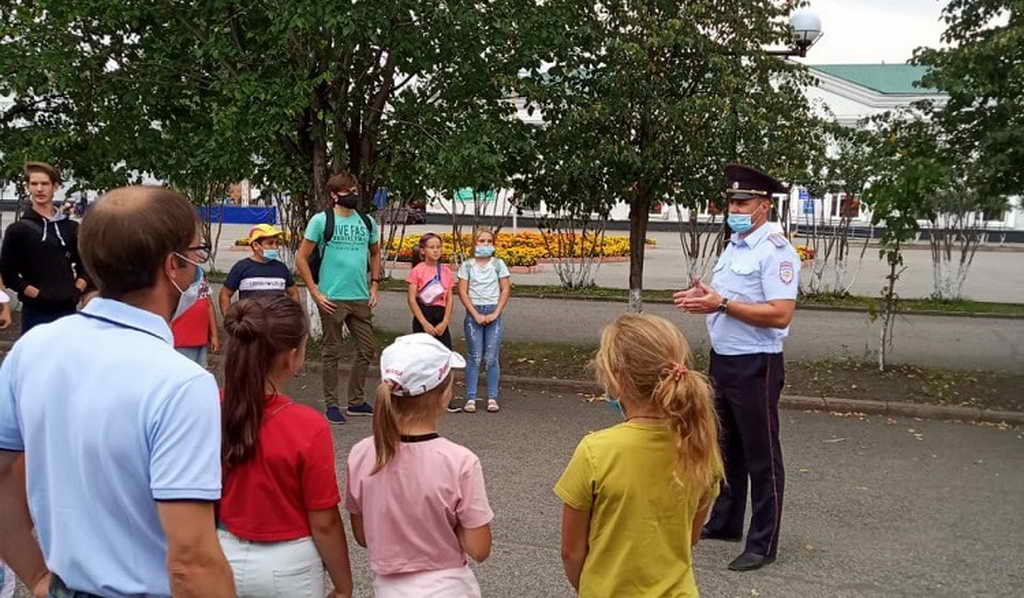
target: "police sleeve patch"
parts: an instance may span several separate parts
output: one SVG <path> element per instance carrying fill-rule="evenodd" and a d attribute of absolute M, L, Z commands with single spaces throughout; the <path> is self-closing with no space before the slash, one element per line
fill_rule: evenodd
<path fill-rule="evenodd" d="M 791 284 L 795 276 L 795 272 L 793 263 L 789 261 L 784 261 L 780 263 L 779 270 L 779 278 L 782 283 L 787 285 Z"/>

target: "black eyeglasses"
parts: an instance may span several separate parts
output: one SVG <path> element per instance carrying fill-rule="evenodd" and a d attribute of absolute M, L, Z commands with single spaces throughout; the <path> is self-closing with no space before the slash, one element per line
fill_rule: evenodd
<path fill-rule="evenodd" d="M 204 264 L 210 260 L 212 252 L 212 247 L 208 244 L 204 244 L 200 245 L 187 247 L 184 252 L 189 258 L 201 264 Z"/>

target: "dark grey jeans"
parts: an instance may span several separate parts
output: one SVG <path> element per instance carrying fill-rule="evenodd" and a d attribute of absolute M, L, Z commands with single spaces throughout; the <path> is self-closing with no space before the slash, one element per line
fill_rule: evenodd
<path fill-rule="evenodd" d="M 61 579 L 56 574 L 52 574 L 51 584 L 49 590 L 49 598 L 103 598 L 90 593 L 73 590 L 67 587 Z"/>

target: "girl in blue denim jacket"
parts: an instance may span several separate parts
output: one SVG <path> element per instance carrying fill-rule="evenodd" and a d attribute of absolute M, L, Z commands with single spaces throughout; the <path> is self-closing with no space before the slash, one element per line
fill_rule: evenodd
<path fill-rule="evenodd" d="M 503 324 L 502 315 L 509 299 L 511 285 L 509 269 L 501 259 L 494 257 L 495 245 L 495 234 L 489 229 L 478 229 L 475 240 L 474 257 L 463 262 L 458 272 L 459 286 L 459 296 L 466 310 L 464 329 L 468 350 L 465 378 L 467 392 L 464 412 L 475 414 L 477 390 L 481 360 L 487 366 L 487 412 L 499 412 L 498 400 L 500 369 L 499 361 Z"/>

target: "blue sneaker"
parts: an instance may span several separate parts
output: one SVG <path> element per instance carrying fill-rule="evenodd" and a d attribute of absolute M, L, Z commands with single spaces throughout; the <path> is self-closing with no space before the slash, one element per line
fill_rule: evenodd
<path fill-rule="evenodd" d="M 346 411 L 346 414 L 350 416 L 373 416 L 373 407 L 368 403 L 365 402 L 355 406 L 349 406 Z"/>
<path fill-rule="evenodd" d="M 346 419 L 337 405 L 329 405 L 326 410 L 326 417 L 331 424 L 336 425 L 341 425 L 345 423 Z"/>

